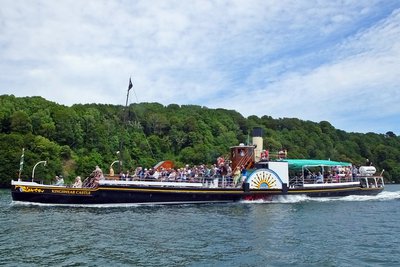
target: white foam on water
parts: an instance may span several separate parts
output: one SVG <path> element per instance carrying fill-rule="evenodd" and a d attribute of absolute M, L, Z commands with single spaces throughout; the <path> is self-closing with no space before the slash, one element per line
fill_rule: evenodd
<path fill-rule="evenodd" d="M 310 201 L 313 199 L 305 195 L 276 195 L 278 196 L 274 196 L 271 200 L 267 199 L 249 200 L 243 200 L 239 202 L 244 203 L 259 203 L 257 204 L 264 203 L 276 203 L 278 204 L 283 203 L 281 204 L 289 203 L 289 204 L 293 203 L 297 203 Z"/>
<path fill-rule="evenodd" d="M 372 201 L 370 200 L 377 201 L 386 201 L 400 199 L 400 191 L 398 192 L 382 191 L 384 192 L 382 192 L 375 196 L 367 196 L 357 195 L 344 197 L 340 200 L 347 201 Z"/>
<path fill-rule="evenodd" d="M 298 203 L 310 201 L 313 199 L 305 195 L 283 195 L 281 196 L 277 196 L 273 198 L 272 203 L 290 203 L 288 204 L 294 203 Z"/>
<path fill-rule="evenodd" d="M 134 207 L 139 206 L 144 204 L 128 204 L 124 203 L 112 204 L 52 204 L 48 203 L 28 202 L 18 201 L 14 201 L 10 204 L 13 206 L 28 206 L 49 207 L 70 207 L 99 208 L 113 208 L 130 207 Z"/>
<path fill-rule="evenodd" d="M 353 195 L 342 197 L 323 197 L 307 198 L 308 201 L 321 202 L 343 201 L 353 202 L 368 201 L 388 201 L 393 200 L 400 199 L 400 192 L 395 192 L 385 191 L 383 192 L 382 192 L 377 195 Z"/>
<path fill-rule="evenodd" d="M 256 200 L 245 200 L 240 203 L 277 203 L 283 204 L 287 203 L 289 204 L 307 202 L 322 202 L 345 201 L 350 201 L 348 202 L 355 201 L 388 201 L 393 200 L 400 199 L 400 192 L 395 192 L 385 191 L 375 195 L 353 195 L 342 197 L 309 197 L 305 195 L 288 195 L 274 196 L 272 200 L 262 200 L 264 199 Z"/>
<path fill-rule="evenodd" d="M 227 203 L 227 201 L 210 201 L 200 202 L 196 201 L 190 202 L 166 202 L 134 203 L 124 203 L 102 204 L 54 204 L 46 203 L 30 202 L 16 201 L 12 201 L 11 204 L 13 206 L 30 206 L 53 207 L 68 207 L 91 208 L 124 208 L 144 206 L 148 206 L 171 205 L 189 205 L 193 204 L 212 203 Z"/>

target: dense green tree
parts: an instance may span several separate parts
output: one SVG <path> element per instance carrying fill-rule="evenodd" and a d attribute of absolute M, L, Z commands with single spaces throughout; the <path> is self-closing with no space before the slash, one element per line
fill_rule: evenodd
<path fill-rule="evenodd" d="M 79 147 L 82 143 L 83 139 L 83 135 L 82 126 L 80 122 L 79 118 L 74 110 L 61 106 L 53 111 L 53 116 L 55 123 L 56 128 L 55 141 L 62 145 L 67 145 L 71 147 Z"/>
<path fill-rule="evenodd" d="M 31 120 L 28 114 L 25 112 L 21 110 L 14 112 L 11 117 L 11 131 L 23 134 L 31 133 L 32 131 L 32 125 Z"/>
<path fill-rule="evenodd" d="M 57 174 L 63 174 L 63 170 L 60 153 L 61 147 L 55 143 L 43 137 L 30 134 L 10 133 L 12 134 L 0 134 L 0 151 L 3 155 L 0 159 L 0 186 L 9 186 L 9 181 L 18 177 L 21 153 L 24 148 L 24 163 L 21 175 L 21 178 L 26 179 L 32 179 L 32 171 L 35 164 L 40 161 L 48 161 L 46 166 L 41 165 L 36 170 L 35 178 L 39 177 L 39 180 L 50 182 L 52 178 Z"/>
<path fill-rule="evenodd" d="M 264 148 L 269 150 L 272 157 L 278 150 L 287 150 L 289 158 L 316 158 L 349 161 L 357 165 L 363 165 L 368 157 L 380 172 L 384 169 L 386 179 L 400 182 L 400 138 L 390 130 L 386 134 L 366 133 L 349 133 L 336 129 L 327 120 L 318 123 L 291 118 L 283 118 L 275 119 L 267 115 L 261 117 L 253 116 L 246 118 L 234 110 L 212 109 L 196 105 L 181 105 L 171 104 L 166 107 L 158 103 L 147 103 L 133 104 L 126 108 L 120 105 L 80 104 L 68 107 L 51 102 L 39 97 L 24 97 L 20 98 L 10 95 L 1 95 L 0 100 L 0 181 L 0 186 L 9 186 L 9 181 L 18 177 L 19 164 L 22 148 L 25 148 L 25 162 L 22 174 L 22 179 L 30 179 L 33 166 L 39 161 L 46 160 L 47 166 L 39 165 L 35 171 L 35 178 L 48 182 L 56 175 L 65 175 L 67 181 L 72 181 L 75 175 L 88 176 L 97 164 L 107 173 L 113 161 L 123 160 L 122 170 L 134 170 L 137 166 L 150 167 L 162 160 L 171 159 L 179 166 L 186 164 L 213 164 L 218 156 L 229 156 L 229 147 L 243 143 L 251 143 L 252 128 L 259 127 L 263 130 Z M 118 172 L 118 165 L 114 165 L 114 169 Z"/>
<path fill-rule="evenodd" d="M 14 105 L 16 100 L 14 96 L 10 96 L 2 95 L 4 96 L 0 96 L 0 133 L 10 133 L 11 131 L 11 115 L 14 113 L 15 109 Z"/>
<path fill-rule="evenodd" d="M 50 111 L 49 109 L 43 109 L 45 110 L 40 110 L 32 114 L 31 118 L 32 120 L 33 133 L 36 135 L 40 135 L 50 139 L 53 139 L 55 134 L 56 129 L 55 124 L 51 116 Z"/>

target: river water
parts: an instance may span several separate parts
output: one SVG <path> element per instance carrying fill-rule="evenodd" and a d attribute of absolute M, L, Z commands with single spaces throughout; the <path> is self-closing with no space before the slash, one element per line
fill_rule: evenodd
<path fill-rule="evenodd" d="M 302 197 L 283 198 L 273 203 L 253 202 L 245 202 L 226 204 L 168 205 L 137 206 L 133 205 L 81 207 L 67 207 L 40 205 L 24 205 L 12 203 L 9 190 L 0 190 L 0 266 L 217 266 L 400 266 L 400 185 L 388 185 L 383 193 L 374 197 L 354 196 L 350 197 L 313 199 Z"/>

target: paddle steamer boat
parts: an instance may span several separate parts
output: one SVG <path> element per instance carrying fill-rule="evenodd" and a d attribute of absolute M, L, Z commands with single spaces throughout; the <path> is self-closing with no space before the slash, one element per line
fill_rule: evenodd
<path fill-rule="evenodd" d="M 198 177 L 194 180 L 188 181 L 165 181 L 156 179 L 149 181 L 119 179 L 119 177 L 109 176 L 100 180 L 97 173 L 87 179 L 82 188 L 74 188 L 70 186 L 55 186 L 32 181 L 11 181 L 12 188 L 11 192 L 13 201 L 20 202 L 59 204 L 82 204 L 86 205 L 101 204 L 119 204 L 123 203 L 138 204 L 168 204 L 191 203 L 227 202 L 261 200 L 270 201 L 282 196 L 303 195 L 310 197 L 337 197 L 353 195 L 376 195 L 384 190 L 384 182 L 382 174 L 376 175 L 376 169 L 372 166 L 360 166 L 357 173 L 352 172 L 353 168 L 352 164 L 344 162 L 325 160 L 288 159 L 285 152 L 278 153 L 278 157 L 271 160 L 264 150 L 261 129 L 254 129 L 252 145 L 240 145 L 231 147 L 229 160 L 225 160 L 234 173 L 237 168 L 246 169 L 240 176 L 230 179 L 224 176 L 216 177 Z"/>

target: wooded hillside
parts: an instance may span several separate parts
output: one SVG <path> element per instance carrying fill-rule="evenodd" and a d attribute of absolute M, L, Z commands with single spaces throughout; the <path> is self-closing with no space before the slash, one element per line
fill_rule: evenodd
<path fill-rule="evenodd" d="M 173 104 L 166 106 L 156 103 L 131 104 L 126 112 L 124 106 L 95 104 L 77 105 L 68 107 L 54 103 L 40 97 L 29 97 L 19 98 L 12 95 L 1 95 L 0 100 L 0 186 L 8 187 L 11 179 L 17 179 L 22 148 L 25 148 L 25 160 L 22 179 L 30 179 L 33 165 L 42 160 L 48 160 L 47 166 L 38 166 L 34 175 L 49 181 L 56 175 L 63 174 L 70 182 L 77 175 L 87 177 L 97 164 L 106 172 L 112 162 L 120 157 L 124 159 L 123 170 L 132 169 L 138 166 L 151 167 L 161 160 L 171 159 L 179 166 L 186 164 L 213 164 L 218 156 L 228 154 L 229 147 L 248 142 L 253 127 L 261 127 L 264 131 L 264 147 L 272 151 L 287 149 L 289 158 L 329 159 L 350 162 L 361 166 L 367 158 L 380 170 L 385 169 L 384 177 L 389 181 L 400 182 L 400 138 L 390 131 L 385 134 L 367 133 L 350 133 L 335 129 L 327 120 L 318 123 L 291 118 L 274 119 L 269 116 L 252 116 L 245 118 L 234 110 L 214 109 L 193 105 L 180 105 Z M 122 154 L 116 154 L 120 149 Z"/>

